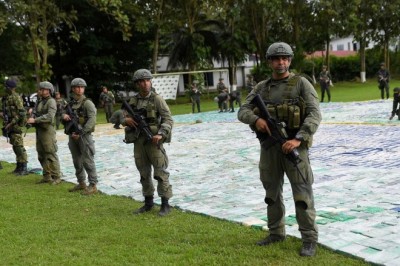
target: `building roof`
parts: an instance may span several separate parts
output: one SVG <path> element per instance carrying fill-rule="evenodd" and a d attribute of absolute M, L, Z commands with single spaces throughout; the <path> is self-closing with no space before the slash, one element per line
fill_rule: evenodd
<path fill-rule="evenodd" d="M 352 56 L 357 54 L 357 51 L 347 51 L 341 50 L 339 51 L 329 51 L 329 54 L 332 56 L 343 57 Z M 317 51 L 311 54 L 308 54 L 307 57 L 322 57 L 326 55 L 326 51 Z"/>

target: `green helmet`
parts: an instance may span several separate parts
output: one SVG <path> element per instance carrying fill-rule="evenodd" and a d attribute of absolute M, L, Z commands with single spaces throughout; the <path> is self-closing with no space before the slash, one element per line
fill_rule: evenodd
<path fill-rule="evenodd" d="M 71 83 L 71 87 L 87 87 L 87 85 L 84 79 L 80 78 L 76 78 L 72 80 Z"/>
<path fill-rule="evenodd" d="M 54 86 L 52 85 L 53 84 L 47 81 L 43 81 L 45 82 L 40 82 L 39 85 L 39 89 L 48 89 L 52 95 L 54 92 Z"/>
<path fill-rule="evenodd" d="M 267 59 L 270 59 L 271 57 L 280 56 L 284 56 L 293 57 L 293 51 L 291 47 L 286 43 L 282 42 L 278 42 L 271 44 L 267 50 L 266 55 Z"/>
<path fill-rule="evenodd" d="M 152 79 L 153 77 L 150 71 L 146 69 L 140 69 L 136 71 L 133 76 L 133 80 L 134 82 L 145 79 Z"/>

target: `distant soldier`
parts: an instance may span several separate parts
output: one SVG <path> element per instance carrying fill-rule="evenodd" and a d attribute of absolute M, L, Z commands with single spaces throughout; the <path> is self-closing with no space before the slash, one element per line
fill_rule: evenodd
<path fill-rule="evenodd" d="M 55 116 L 55 120 L 56 128 L 58 131 L 62 118 L 62 114 L 64 111 L 66 104 L 67 106 L 67 101 L 63 98 L 61 96 L 60 92 L 56 92 L 55 95 L 55 99 L 57 107 L 56 115 Z"/>
<path fill-rule="evenodd" d="M 106 119 L 108 124 L 110 121 L 110 119 L 113 113 L 113 106 L 115 103 L 115 98 L 112 92 L 108 90 L 106 86 L 102 86 L 102 92 L 100 95 L 100 102 L 101 104 L 104 108 L 106 115 Z"/>
<path fill-rule="evenodd" d="M 17 175 L 28 175 L 27 164 L 27 154 L 24 146 L 22 134 L 22 130 L 25 125 L 27 119 L 26 115 L 26 111 L 24 107 L 22 99 L 16 92 L 17 83 L 13 80 L 9 79 L 5 83 L 6 93 L 6 97 L 3 97 L 2 110 L 0 114 L 3 119 L 3 129 L 2 127 L 3 135 L 7 138 L 9 138 L 10 143 L 13 147 L 13 150 L 16 156 L 16 160 L 17 164 L 15 170 L 12 172 Z"/>
<path fill-rule="evenodd" d="M 326 91 L 328 98 L 328 102 L 332 101 L 331 100 L 330 88 L 331 76 L 330 72 L 327 70 L 327 66 L 325 65 L 323 65 L 322 70 L 319 75 L 319 81 L 321 89 L 321 102 L 325 101 L 324 100 L 325 91 Z"/>
<path fill-rule="evenodd" d="M 250 74 L 248 74 L 247 77 L 246 83 L 246 87 L 249 94 L 252 90 L 253 90 L 256 84 L 256 82 L 254 80 L 252 75 Z"/>
<path fill-rule="evenodd" d="M 377 73 L 378 85 L 379 90 L 380 88 L 381 94 L 381 99 L 384 99 L 384 95 L 385 93 L 386 91 L 386 99 L 390 98 L 389 97 L 389 87 L 390 75 L 389 71 L 385 68 L 385 63 L 381 63 L 380 65 L 380 69 Z M 383 91 L 385 90 L 385 92 Z"/>
<path fill-rule="evenodd" d="M 192 104 L 192 113 L 196 112 L 195 111 L 195 105 L 197 105 L 197 109 L 199 113 L 201 112 L 200 109 L 200 98 L 202 93 L 201 92 L 198 87 L 199 82 L 197 81 L 199 80 L 194 80 L 192 86 L 192 87 L 190 91 L 190 97 Z"/>
<path fill-rule="evenodd" d="M 224 78 L 220 78 L 219 81 L 218 85 L 217 83 L 218 101 L 218 106 L 220 110 L 220 113 L 225 111 L 226 113 L 228 110 L 229 91 L 228 89 L 223 82 Z"/>
<path fill-rule="evenodd" d="M 36 147 L 38 155 L 38 159 L 43 169 L 43 178 L 37 183 L 39 184 L 48 183 L 56 185 L 61 183 L 61 176 L 59 159 L 57 153 L 58 146 L 57 148 L 56 132 L 54 128 L 54 121 L 57 110 L 57 105 L 55 100 L 51 96 L 54 92 L 54 87 L 49 81 L 39 82 L 41 98 L 38 102 L 35 112 L 35 117 L 30 117 L 27 121 L 28 124 L 32 124 L 36 129 Z"/>

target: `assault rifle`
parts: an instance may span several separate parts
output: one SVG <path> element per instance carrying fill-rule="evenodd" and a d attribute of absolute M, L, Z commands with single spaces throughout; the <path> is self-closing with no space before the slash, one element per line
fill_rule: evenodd
<path fill-rule="evenodd" d="M 145 120 L 146 116 L 142 113 L 144 112 L 135 112 L 131 107 L 126 101 L 127 100 L 123 100 L 123 108 L 125 108 L 125 109 L 131 117 L 138 125 L 137 128 L 141 133 L 145 134 L 146 139 L 147 141 L 151 141 L 153 137 L 153 135 L 148 124 Z"/>
<path fill-rule="evenodd" d="M 6 101 L 4 97 L 2 99 L 2 110 L 4 125 L 5 125 L 2 129 L 2 133 L 5 138 L 6 136 L 7 144 L 9 141 L 10 133 L 8 129 L 6 129 L 6 127 L 10 122 L 9 115 L 8 117 L 6 106 Z"/>
<path fill-rule="evenodd" d="M 71 120 L 68 121 L 62 120 L 64 124 L 65 130 L 64 128 L 64 132 L 66 135 L 70 135 L 73 133 L 80 135 L 82 134 L 83 127 L 79 124 L 79 118 L 75 112 L 73 111 L 71 106 L 73 103 L 73 102 L 66 104 L 66 114 L 69 115 L 69 116 Z"/>
<path fill-rule="evenodd" d="M 39 101 L 39 100 L 38 98 L 33 109 L 32 110 L 31 114 L 30 112 L 29 118 L 36 118 L 37 116 L 37 109 Z M 25 124 L 26 130 L 24 136 L 25 137 L 27 133 L 30 128 L 35 126 L 35 125 L 27 123 L 26 126 Z"/>
<path fill-rule="evenodd" d="M 268 127 L 271 132 L 271 136 L 265 133 L 255 131 L 258 138 L 263 149 L 267 149 L 273 145 L 273 144 L 278 143 L 282 145 L 288 140 L 288 135 L 286 131 L 286 124 L 283 122 L 279 122 L 271 117 L 265 104 L 260 95 L 256 94 L 251 103 L 256 105 L 260 111 L 260 117 L 266 120 Z M 296 167 L 302 178 L 305 183 L 307 183 L 303 175 L 298 167 L 298 163 L 301 161 L 298 150 L 295 148 L 289 153 L 285 155 L 290 162 Z"/>

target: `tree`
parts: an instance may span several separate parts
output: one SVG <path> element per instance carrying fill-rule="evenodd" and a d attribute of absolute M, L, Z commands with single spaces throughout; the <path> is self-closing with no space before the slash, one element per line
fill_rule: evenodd
<path fill-rule="evenodd" d="M 48 35 L 50 31 L 55 31 L 61 21 L 72 27 L 72 23 L 76 18 L 76 13 L 74 9 L 71 9 L 68 13 L 60 10 L 54 1 L 48 0 L 3 0 L 4 5 L 7 12 L 10 23 L 16 23 L 24 29 L 29 39 L 35 64 L 36 80 L 38 84 L 42 80 L 50 79 L 52 72 L 51 67 L 48 63 L 48 56 L 50 52 L 50 48 L 48 44 Z"/>

